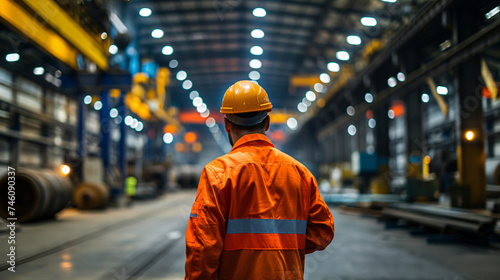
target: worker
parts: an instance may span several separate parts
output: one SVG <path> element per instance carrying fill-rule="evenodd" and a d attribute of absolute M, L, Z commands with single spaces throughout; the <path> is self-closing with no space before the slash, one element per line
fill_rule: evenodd
<path fill-rule="evenodd" d="M 267 94 L 263 88 L 251 81 L 240 81 L 229 87 L 224 96 L 220 112 L 225 116 L 224 123 L 232 148 L 230 152 L 207 164 L 202 171 L 195 200 L 192 207 L 186 233 L 186 250 L 185 279 L 233 279 L 303 279 L 305 254 L 325 249 L 334 237 L 334 225 L 332 214 L 319 193 L 316 180 L 306 167 L 288 155 L 276 149 L 265 134 L 271 124 L 268 114 L 272 108 Z"/>
<path fill-rule="evenodd" d="M 125 179 L 125 192 L 127 200 L 127 205 L 130 206 L 132 205 L 132 199 L 136 194 L 136 190 L 137 180 L 132 174 Z"/>

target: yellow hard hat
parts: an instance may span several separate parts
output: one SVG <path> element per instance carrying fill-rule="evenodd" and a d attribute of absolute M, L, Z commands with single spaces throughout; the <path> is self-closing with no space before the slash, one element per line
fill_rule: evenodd
<path fill-rule="evenodd" d="M 255 112 L 266 111 L 271 111 L 272 105 L 266 92 L 260 85 L 248 80 L 243 80 L 237 82 L 227 89 L 223 98 L 222 105 L 220 112 L 223 114 L 235 114 Z"/>

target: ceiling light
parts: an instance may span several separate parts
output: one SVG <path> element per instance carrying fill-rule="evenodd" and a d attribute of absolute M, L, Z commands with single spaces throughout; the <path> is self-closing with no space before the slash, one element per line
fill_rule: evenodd
<path fill-rule="evenodd" d="M 90 95 L 86 95 L 84 98 L 84 104 L 88 104 L 87 105 L 91 103 L 92 101 L 92 97 Z"/>
<path fill-rule="evenodd" d="M 168 46 L 164 46 L 162 49 L 162 54 L 166 55 L 170 55 L 174 52 L 173 47 L 166 45 Z"/>
<path fill-rule="evenodd" d="M 405 77 L 404 73 L 400 72 L 397 74 L 397 78 L 400 82 L 404 82 L 405 81 Z"/>
<path fill-rule="evenodd" d="M 165 35 L 164 34 L 163 30 L 159 29 L 154 29 L 151 34 L 152 37 L 155 38 L 161 38 Z"/>
<path fill-rule="evenodd" d="M 168 144 L 172 143 L 173 139 L 173 135 L 170 133 L 165 133 L 163 137 L 163 139 L 164 143 Z"/>
<path fill-rule="evenodd" d="M 395 115 L 395 114 L 394 110 L 390 109 L 389 111 L 388 109 L 388 116 L 390 119 L 394 119 Z"/>
<path fill-rule="evenodd" d="M 375 119 L 371 118 L 370 120 L 369 118 L 368 125 L 370 128 L 374 128 L 376 127 L 376 123 Z"/>
<path fill-rule="evenodd" d="M 254 38 L 259 39 L 264 37 L 265 36 L 265 32 L 264 34 L 263 30 L 259 29 L 255 29 L 251 31 L 251 36 Z"/>
<path fill-rule="evenodd" d="M 355 114 L 355 108 L 352 106 L 348 106 L 346 110 L 347 114 L 350 116 L 354 116 Z"/>
<path fill-rule="evenodd" d="M 114 55 L 115 54 L 118 52 L 118 48 L 117 46 L 113 44 L 114 45 L 110 45 L 108 49 L 109 53 Z"/>
<path fill-rule="evenodd" d="M 355 126 L 354 125 L 350 125 L 348 128 L 348 131 L 349 135 L 353 136 L 355 135 L 357 130 Z"/>
<path fill-rule="evenodd" d="M 322 75 L 321 73 L 319 77 L 321 81 L 321 82 L 325 83 L 329 83 L 331 79 L 330 80 L 330 76 L 326 73 L 322 73 Z"/>
<path fill-rule="evenodd" d="M 441 95 L 447 95 L 448 93 L 448 88 L 443 86 L 437 86 L 436 88 L 436 92 Z"/>
<path fill-rule="evenodd" d="M 496 15 L 496 14 L 500 12 L 500 6 L 496 6 L 496 7 L 492 9 L 492 10 L 487 13 L 486 13 L 485 17 L 487 20 L 491 18 Z"/>
<path fill-rule="evenodd" d="M 195 99 L 194 97 L 192 104 L 193 102 L 193 106 L 197 107 L 201 105 L 202 103 L 203 105 L 203 101 L 201 97 L 196 97 Z"/>
<path fill-rule="evenodd" d="M 469 141 L 470 141 L 474 140 L 475 136 L 474 132 L 472 131 L 467 131 L 465 134 L 465 138 Z"/>
<path fill-rule="evenodd" d="M 262 64 L 260 60 L 256 59 L 252 59 L 251 61 L 250 59 L 249 66 L 254 69 L 258 69 L 262 67 Z"/>
<path fill-rule="evenodd" d="M 124 121 L 127 126 L 130 126 L 132 122 L 133 118 L 130 116 L 126 116 Z"/>
<path fill-rule="evenodd" d="M 108 38 L 108 36 L 107 32 L 102 32 L 101 35 L 101 39 L 104 40 Z"/>
<path fill-rule="evenodd" d="M 422 102 L 427 103 L 429 102 L 430 98 L 430 97 L 427 93 L 423 93 L 421 97 Z"/>
<path fill-rule="evenodd" d="M 198 91 L 195 90 L 191 92 L 189 96 L 191 100 L 192 100 L 199 96 L 199 95 Z"/>
<path fill-rule="evenodd" d="M 128 29 L 116 14 L 112 12 L 109 16 L 109 19 L 112 24 L 116 29 L 118 32 L 119 33 L 124 34 L 128 33 Z"/>
<path fill-rule="evenodd" d="M 112 118 L 116 118 L 118 115 L 118 110 L 116 108 L 112 108 L 109 113 L 110 117 Z"/>
<path fill-rule="evenodd" d="M 324 89 L 324 86 L 320 83 L 316 83 L 314 86 L 314 90 L 319 93 L 322 93 Z"/>
<path fill-rule="evenodd" d="M 100 101 L 96 101 L 94 104 L 94 109 L 98 111 L 102 109 L 102 102 Z"/>
<path fill-rule="evenodd" d="M 187 90 L 191 89 L 193 84 L 192 81 L 188 80 L 185 80 L 182 85 L 183 89 Z"/>
<path fill-rule="evenodd" d="M 310 102 L 305 96 L 302 100 L 302 104 L 303 103 L 307 106 L 309 107 L 312 103 L 311 104 L 311 100 Z"/>
<path fill-rule="evenodd" d="M 141 8 L 139 12 L 140 16 L 145 17 L 149 17 L 152 13 L 152 12 L 150 8 Z"/>
<path fill-rule="evenodd" d="M 169 67 L 173 69 L 177 67 L 178 65 L 178 61 L 174 59 L 169 62 Z"/>
<path fill-rule="evenodd" d="M 204 113 L 207 109 L 207 105 L 204 103 L 203 103 L 199 106 L 197 106 L 197 109 L 198 113 Z"/>
<path fill-rule="evenodd" d="M 295 130 L 297 127 L 298 123 L 296 119 L 292 117 L 290 117 L 287 121 L 287 125 L 290 129 Z"/>
<path fill-rule="evenodd" d="M 139 132 L 143 130 L 144 126 L 144 125 L 140 120 L 135 128 L 136 131 Z"/>
<path fill-rule="evenodd" d="M 394 3 L 398 0 L 382 0 L 382 2 Z"/>
<path fill-rule="evenodd" d="M 10 62 L 14 62 L 18 61 L 20 57 L 19 54 L 15 53 L 9 53 L 11 54 L 7 54 L 5 58 L 6 58 L 6 61 Z"/>
<path fill-rule="evenodd" d="M 139 121 L 137 119 L 133 118 L 131 123 L 130 126 L 131 128 L 135 129 L 137 126 Z"/>
<path fill-rule="evenodd" d="M 258 46 L 253 46 L 252 48 L 251 46 L 250 53 L 253 55 L 261 55 L 263 54 L 263 50 L 262 47 Z"/>
<path fill-rule="evenodd" d="M 348 43 L 352 45 L 360 45 L 361 43 L 361 38 L 359 36 L 355 35 L 350 35 L 349 37 L 348 35 L 346 39 L 347 43 Z"/>
<path fill-rule="evenodd" d="M 368 103 L 372 103 L 374 99 L 372 94 L 370 93 L 366 93 L 365 96 L 365 101 Z"/>
<path fill-rule="evenodd" d="M 377 20 L 375 18 L 371 17 L 362 17 L 360 21 L 362 25 L 371 27 L 372 26 L 376 26 L 377 24 Z"/>
<path fill-rule="evenodd" d="M 338 72 L 340 69 L 340 65 L 338 63 L 334 62 L 331 62 L 327 64 L 327 67 L 329 71 L 334 72 Z"/>
<path fill-rule="evenodd" d="M 187 77 L 187 73 L 184 71 L 183 70 L 179 71 L 176 75 L 176 78 L 180 81 L 185 80 Z"/>
<path fill-rule="evenodd" d="M 215 126 L 216 124 L 216 122 L 214 118 L 211 117 L 206 119 L 206 123 L 207 127 L 209 127 L 210 128 Z"/>
<path fill-rule="evenodd" d="M 260 78 L 261 77 L 259 72 L 254 70 L 255 71 L 251 71 L 249 74 L 249 78 L 252 80 L 259 80 Z"/>
<path fill-rule="evenodd" d="M 307 93 L 306 91 L 306 96 L 307 100 L 311 101 L 311 102 L 315 100 L 316 98 L 316 94 L 312 91 L 308 91 Z"/>
<path fill-rule="evenodd" d="M 43 75 L 45 71 L 43 67 L 35 67 L 33 71 L 33 74 L 36 75 Z"/>
<path fill-rule="evenodd" d="M 256 17 L 265 17 L 266 15 L 267 14 L 265 9 L 261 8 L 255 8 L 253 11 L 253 15 Z"/>
<path fill-rule="evenodd" d="M 396 86 L 397 84 L 396 78 L 392 77 L 390 77 L 387 82 L 389 86 L 390 87 L 392 88 Z"/>
<path fill-rule="evenodd" d="M 350 57 L 348 52 L 344 51 L 338 51 L 336 54 L 337 59 L 345 61 L 349 60 Z"/>
<path fill-rule="evenodd" d="M 199 115 L 202 116 L 200 117 L 206 118 L 210 115 L 210 111 L 207 109 Z"/>
<path fill-rule="evenodd" d="M 307 106 L 307 105 L 301 102 L 297 105 L 298 110 L 302 113 L 306 112 L 308 107 Z"/>

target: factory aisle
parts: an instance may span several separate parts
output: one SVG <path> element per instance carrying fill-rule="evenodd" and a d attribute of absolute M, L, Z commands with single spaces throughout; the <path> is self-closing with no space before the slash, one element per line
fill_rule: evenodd
<path fill-rule="evenodd" d="M 19 261 L 15 274 L 4 270 L 0 272 L 0 279 L 24 280 L 29 279 L 76 279 L 111 279 L 115 280 L 134 279 L 158 280 L 183 279 L 185 255 L 184 233 L 195 191 L 184 191 L 165 195 L 162 199 L 150 201 L 140 201 L 130 208 L 99 211 L 86 211 L 66 210 L 54 221 L 22 225 L 22 229 L 17 233 Z M 500 249 L 495 247 L 482 247 L 459 244 L 427 244 L 425 237 L 411 236 L 407 230 L 386 230 L 383 225 L 372 218 L 338 213 L 337 208 L 332 208 L 336 224 L 336 235 L 333 243 L 325 251 L 306 256 L 305 279 L 315 280 L 336 279 L 498 279 L 500 268 L 494 264 L 500 263 Z M 0 235 L 1 246 L 6 246 L 5 235 Z"/>

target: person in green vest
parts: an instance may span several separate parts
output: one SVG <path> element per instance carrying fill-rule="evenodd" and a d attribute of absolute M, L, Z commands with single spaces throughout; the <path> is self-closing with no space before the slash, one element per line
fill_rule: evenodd
<path fill-rule="evenodd" d="M 135 196 L 136 192 L 137 179 L 133 176 L 128 176 L 125 180 L 125 194 L 126 194 L 129 205 L 132 203 L 132 197 Z"/>

